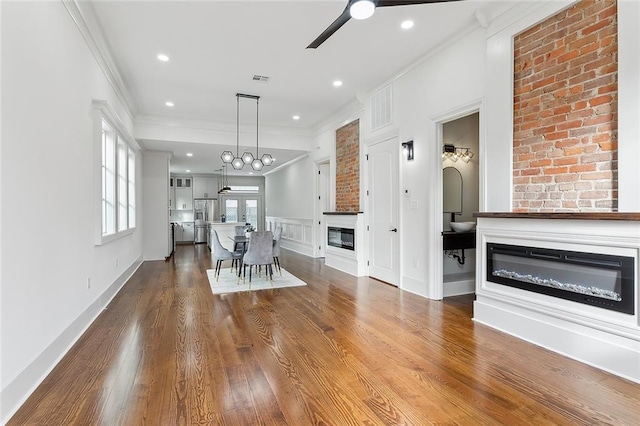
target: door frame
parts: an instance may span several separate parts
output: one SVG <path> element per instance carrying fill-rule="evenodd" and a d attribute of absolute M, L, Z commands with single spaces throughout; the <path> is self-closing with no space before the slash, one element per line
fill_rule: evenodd
<path fill-rule="evenodd" d="M 219 209 L 222 215 L 225 211 L 225 201 L 231 199 L 238 199 L 239 209 L 238 213 L 240 217 L 242 212 L 244 212 L 245 204 L 245 200 L 250 199 L 258 199 L 258 224 L 256 224 L 256 230 L 264 230 L 265 226 L 265 222 L 264 201 L 262 194 L 258 193 L 229 193 L 227 194 L 221 195 Z M 246 219 L 244 222 L 235 222 L 243 225 L 246 223 Z"/>
<path fill-rule="evenodd" d="M 486 210 L 485 190 L 486 186 L 486 162 L 485 147 L 486 139 L 485 135 L 486 131 L 486 100 L 481 98 L 445 111 L 430 118 L 435 128 L 434 143 L 431 149 L 434 155 L 432 164 L 433 176 L 436 187 L 434 192 L 435 198 L 431 212 L 431 221 L 435 224 L 430 241 L 429 253 L 434 253 L 434 256 L 428 256 L 429 269 L 431 273 L 427 275 L 427 294 L 430 299 L 442 300 L 444 292 L 443 269 L 444 253 L 442 239 L 442 232 L 444 228 L 443 217 L 443 189 L 442 162 L 443 124 L 475 113 L 479 113 L 479 150 L 478 154 L 479 176 L 479 208 L 481 212 Z M 477 275 L 481 269 L 480 265 L 476 265 L 476 286 L 478 281 Z"/>
<path fill-rule="evenodd" d="M 331 165 L 330 156 L 314 162 L 313 201 L 314 199 L 313 228 L 313 254 L 315 258 L 325 257 L 326 241 L 326 235 L 324 223 L 324 212 L 319 201 L 320 193 L 320 169 L 326 165 L 327 169 L 327 190 L 328 198 L 326 201 L 326 211 L 332 211 L 333 206 L 332 201 L 332 182 Z"/>
<path fill-rule="evenodd" d="M 400 153 L 401 147 L 399 143 L 400 139 L 399 131 L 393 130 L 377 136 L 377 137 L 364 140 L 364 164 L 362 176 L 364 181 L 364 190 L 362 195 L 364 199 L 364 216 L 366 229 L 365 234 L 365 241 L 367 264 L 366 271 L 367 275 L 371 274 L 368 265 L 371 253 L 370 241 L 368 228 L 369 229 L 371 217 L 370 213 L 372 207 L 367 192 L 371 187 L 371 183 L 369 180 L 370 164 L 368 160 L 370 147 L 394 139 L 398 141 L 397 148 Z M 397 168 L 398 172 L 397 179 L 397 187 L 393 189 L 398 193 L 399 200 L 397 208 L 399 233 L 398 234 L 397 272 L 398 280 L 397 285 L 399 289 L 403 289 L 403 267 L 402 263 L 404 242 L 403 211 L 401 200 L 401 189 L 403 184 L 402 177 L 402 156 L 398 154 L 397 161 Z"/>

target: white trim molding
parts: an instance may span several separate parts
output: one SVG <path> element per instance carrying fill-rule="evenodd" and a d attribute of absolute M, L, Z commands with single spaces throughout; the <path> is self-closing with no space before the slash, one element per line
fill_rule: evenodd
<path fill-rule="evenodd" d="M 269 216 L 265 218 L 265 229 L 273 231 L 278 227 L 282 227 L 281 248 L 287 249 L 313 258 L 313 219 L 289 218 Z"/>
<path fill-rule="evenodd" d="M 130 120 L 137 114 L 137 106 L 116 65 L 108 48 L 103 35 L 93 15 L 93 10 L 90 2 L 80 2 L 77 0 L 61 0 L 64 6 L 81 33 L 97 63 L 122 104 L 126 106 L 131 115 Z"/>
<path fill-rule="evenodd" d="M 640 328 L 638 298 L 640 283 L 638 268 L 640 256 L 640 222 L 617 220 L 584 220 L 513 218 L 488 218 L 478 217 L 477 233 L 476 294 L 473 320 L 561 354 L 633 381 L 640 383 Z M 634 258 L 634 278 L 635 286 L 633 296 L 636 306 L 632 315 L 494 283 L 487 280 L 487 243 L 496 243 L 591 253 L 610 254 Z"/>

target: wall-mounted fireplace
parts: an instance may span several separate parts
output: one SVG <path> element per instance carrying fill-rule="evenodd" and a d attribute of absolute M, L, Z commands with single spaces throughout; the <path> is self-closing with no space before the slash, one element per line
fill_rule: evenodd
<path fill-rule="evenodd" d="M 337 227 L 328 227 L 328 245 L 330 246 L 337 247 L 350 250 L 355 250 L 355 240 L 354 229 Z"/>
<path fill-rule="evenodd" d="M 634 259 L 630 257 L 539 248 L 501 244 L 487 243 L 487 281 L 548 295 L 628 314 L 634 314 Z"/>

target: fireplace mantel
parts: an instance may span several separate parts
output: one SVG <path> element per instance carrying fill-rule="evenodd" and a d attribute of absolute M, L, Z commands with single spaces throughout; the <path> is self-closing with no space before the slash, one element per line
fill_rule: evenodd
<path fill-rule="evenodd" d="M 640 213 L 478 213 L 476 234 L 477 256 L 476 279 L 476 300 L 474 304 L 474 321 L 481 323 L 636 382 L 640 383 L 640 307 L 640 266 Z M 632 295 L 635 301 L 635 308 L 632 314 L 617 312 L 507 286 L 487 280 L 487 247 L 489 243 L 620 256 L 632 258 L 634 279 Z"/>
<path fill-rule="evenodd" d="M 632 212 L 627 213 L 625 212 L 562 212 L 544 213 L 534 212 L 530 213 L 520 212 L 480 212 L 473 215 L 477 218 L 493 218 L 516 219 L 542 219 L 565 220 L 610 220 L 633 221 L 640 221 L 640 213 Z"/>
<path fill-rule="evenodd" d="M 325 250 L 325 265 L 332 267 L 355 276 L 365 276 L 368 272 L 366 263 L 367 243 L 365 235 L 364 215 L 360 212 L 325 212 L 325 225 L 324 232 L 326 236 L 330 227 L 354 229 L 354 241 L 355 245 L 354 250 L 336 247 L 327 244 Z"/>

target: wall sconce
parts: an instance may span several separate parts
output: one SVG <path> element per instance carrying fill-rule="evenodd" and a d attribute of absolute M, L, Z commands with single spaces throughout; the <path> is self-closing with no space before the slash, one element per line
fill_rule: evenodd
<path fill-rule="evenodd" d="M 468 164 L 470 160 L 474 157 L 474 153 L 470 151 L 470 148 L 462 147 L 457 147 L 448 143 L 443 146 L 443 151 L 442 156 L 443 160 L 451 160 L 452 162 L 456 162 L 459 159 Z"/>
<path fill-rule="evenodd" d="M 413 141 L 409 141 L 401 144 L 402 146 L 402 151 L 408 161 L 410 161 L 414 160 L 414 154 Z"/>

